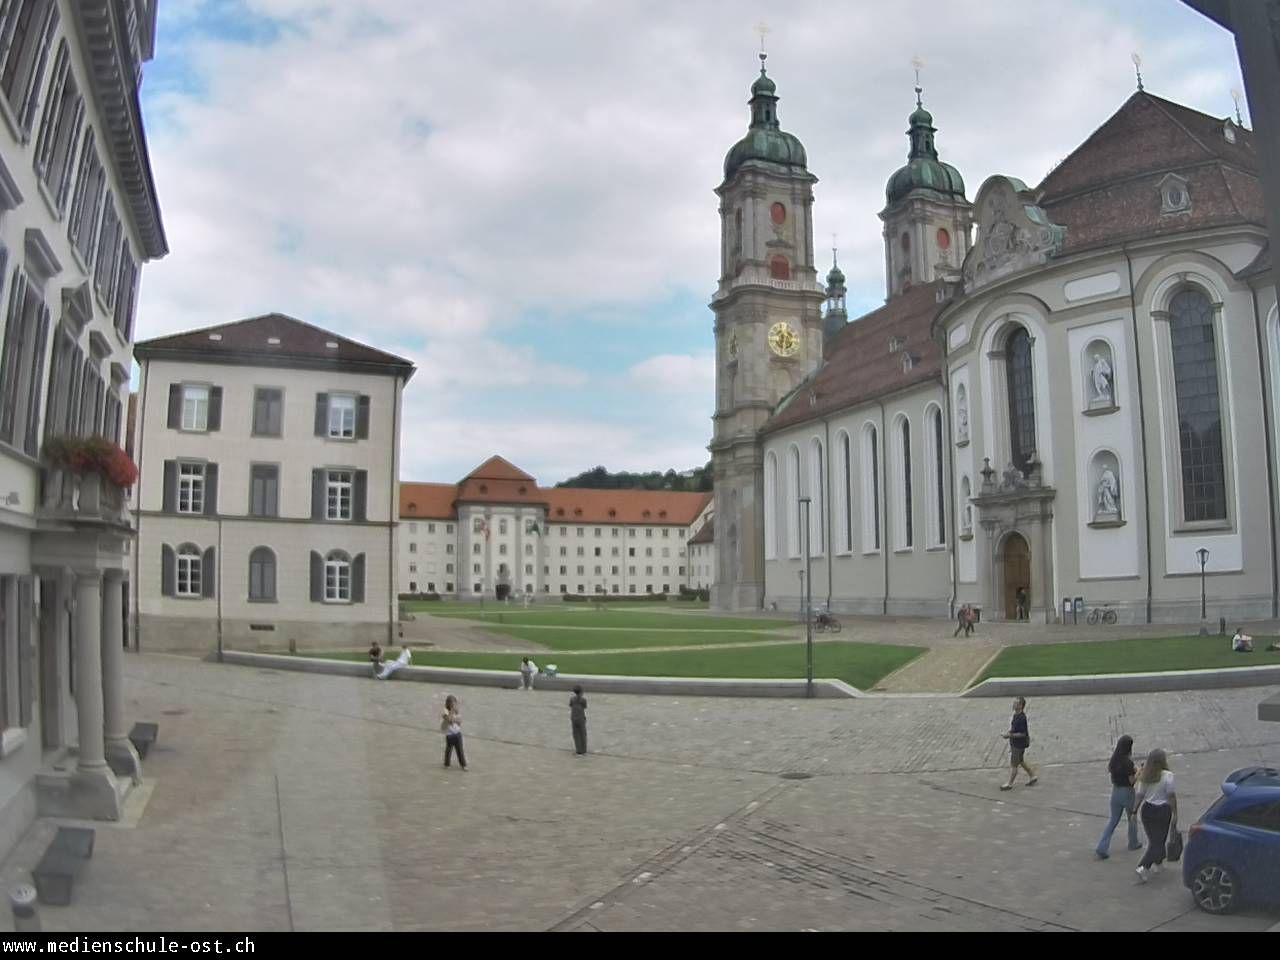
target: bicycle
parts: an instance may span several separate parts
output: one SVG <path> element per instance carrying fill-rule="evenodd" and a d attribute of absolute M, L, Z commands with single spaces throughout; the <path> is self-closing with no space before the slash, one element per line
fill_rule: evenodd
<path fill-rule="evenodd" d="M 839 633 L 841 629 L 841 625 L 838 619 L 837 619 L 827 611 L 819 611 L 814 615 L 813 622 L 815 629 L 819 632 L 824 632 Z"/>
<path fill-rule="evenodd" d="M 1090 612 L 1087 618 L 1087 623 L 1092 626 L 1096 626 L 1100 622 L 1107 625 L 1113 625 L 1117 623 L 1118 616 L 1116 611 L 1112 608 L 1110 604 L 1105 604 L 1101 606 L 1095 606 Z"/>

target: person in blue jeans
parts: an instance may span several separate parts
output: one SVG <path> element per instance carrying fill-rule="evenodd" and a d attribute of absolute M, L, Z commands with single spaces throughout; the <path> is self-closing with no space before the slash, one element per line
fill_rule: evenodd
<path fill-rule="evenodd" d="M 1134 782 L 1137 770 L 1132 759 L 1133 738 L 1123 734 L 1118 740 L 1108 766 L 1112 786 L 1110 802 L 1110 817 L 1096 849 L 1098 859 L 1108 859 L 1111 839 L 1122 815 L 1127 816 L 1128 832 L 1128 849 L 1132 851 L 1142 849 L 1137 834 Z"/>

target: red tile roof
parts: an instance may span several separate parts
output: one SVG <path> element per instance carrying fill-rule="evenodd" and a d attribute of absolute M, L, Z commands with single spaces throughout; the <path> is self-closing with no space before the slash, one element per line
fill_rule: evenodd
<path fill-rule="evenodd" d="M 1052 221 L 1067 228 L 1063 253 L 1122 241 L 1238 223 L 1264 224 L 1261 188 L 1257 177 L 1258 161 L 1251 131 L 1233 126 L 1234 144 L 1224 136 L 1225 118 L 1216 118 L 1144 92 L 1137 92 L 1043 180 L 1037 189 L 1038 201 Z M 1192 207 L 1188 213 L 1163 214 L 1159 183 L 1171 172 L 1186 179 Z"/>
<path fill-rule="evenodd" d="M 710 502 L 712 494 L 691 492 L 539 487 L 533 478 L 502 458 L 494 456 L 473 471 L 458 484 L 402 482 L 400 486 L 400 517 L 405 520 L 418 518 L 453 519 L 457 516 L 456 506 L 460 503 L 523 504 L 546 506 L 548 523 L 632 524 L 689 526 Z"/>
<path fill-rule="evenodd" d="M 810 420 L 937 378 L 941 369 L 941 349 L 931 334 L 932 322 L 947 301 L 948 286 L 941 280 L 909 288 L 880 308 L 853 321 L 836 334 L 821 368 L 787 397 L 761 430 L 767 433 Z M 912 358 L 907 370 L 904 356 Z"/>

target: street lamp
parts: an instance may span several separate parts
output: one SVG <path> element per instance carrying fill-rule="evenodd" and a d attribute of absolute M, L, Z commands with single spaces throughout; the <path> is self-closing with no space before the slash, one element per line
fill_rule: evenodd
<path fill-rule="evenodd" d="M 1203 547 L 1196 550 L 1196 555 L 1199 561 L 1201 569 L 1201 624 L 1199 632 L 1201 636 L 1208 636 L 1206 620 L 1206 602 L 1205 571 L 1207 560 L 1209 556 L 1209 550 Z"/>
<path fill-rule="evenodd" d="M 803 521 L 805 569 L 803 575 L 802 603 L 804 607 L 806 628 L 806 697 L 810 698 L 814 697 L 813 682 L 814 665 L 813 654 L 813 627 L 811 603 L 812 587 L 811 568 L 810 517 L 811 497 L 802 497 L 799 502 L 803 507 Z"/>

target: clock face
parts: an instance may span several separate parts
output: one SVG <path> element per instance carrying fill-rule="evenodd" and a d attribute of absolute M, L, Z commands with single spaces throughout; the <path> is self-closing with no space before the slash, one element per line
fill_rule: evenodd
<path fill-rule="evenodd" d="M 774 353 L 783 357 L 789 357 L 794 355 L 798 352 L 800 345 L 799 339 L 793 328 L 784 320 L 773 325 L 768 332 L 767 342 Z"/>

